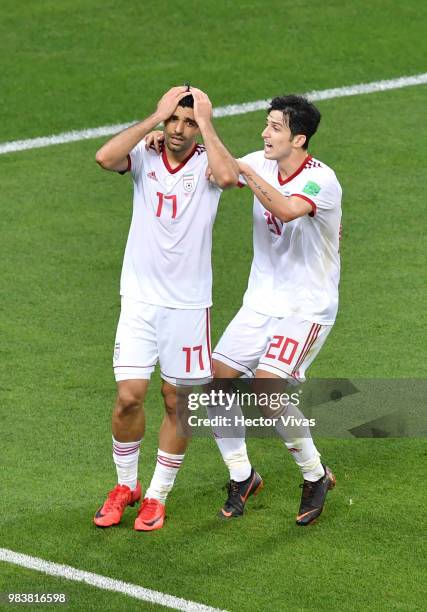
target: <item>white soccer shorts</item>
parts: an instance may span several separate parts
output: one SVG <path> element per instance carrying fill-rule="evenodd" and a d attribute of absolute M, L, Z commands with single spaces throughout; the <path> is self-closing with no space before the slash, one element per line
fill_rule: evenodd
<path fill-rule="evenodd" d="M 256 369 L 264 370 L 295 383 L 304 382 L 306 371 L 318 353 L 325 341 L 333 325 L 322 325 L 305 320 L 297 316 L 291 316 L 280 318 L 272 317 L 258 313 L 247 306 L 243 305 L 226 329 L 213 352 L 212 357 L 241 372 L 248 377 L 254 376 Z"/>
<path fill-rule="evenodd" d="M 210 308 L 194 309 L 180 309 L 163 307 L 144 303 L 122 296 L 121 311 L 116 335 L 113 358 L 113 367 L 116 381 L 135 379 L 149 379 L 158 360 L 160 364 L 161 377 L 166 381 L 176 385 L 202 384 L 210 380 L 212 373 L 210 334 Z"/>

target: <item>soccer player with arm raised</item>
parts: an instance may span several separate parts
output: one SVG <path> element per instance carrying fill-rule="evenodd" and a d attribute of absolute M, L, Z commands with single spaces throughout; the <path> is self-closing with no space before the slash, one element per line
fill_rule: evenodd
<path fill-rule="evenodd" d="M 156 469 L 139 510 L 135 523 L 136 531 L 149 531 L 163 527 L 165 503 L 185 454 L 187 439 L 177 436 L 176 425 L 176 399 L 178 386 L 198 384 L 211 378 L 210 316 L 212 275 L 211 266 L 212 229 L 222 189 L 238 183 L 238 166 L 218 137 L 212 125 L 212 107 L 207 95 L 196 88 L 174 87 L 161 98 L 154 113 L 142 121 L 110 139 L 96 154 L 96 161 L 103 169 L 131 174 L 134 188 L 132 220 L 125 252 L 120 285 L 121 307 L 114 348 L 113 364 L 118 393 L 112 416 L 113 455 L 118 481 L 93 519 L 98 527 L 108 527 L 119 523 L 126 507 L 135 504 L 142 496 L 138 475 L 138 459 L 145 426 L 143 403 L 155 365 L 159 360 L 165 413 L 160 430 Z M 164 122 L 164 143 L 157 149 L 148 145 L 144 137 L 160 123 Z M 216 182 L 209 181 L 205 176 L 209 164 Z M 205 145 L 197 144 L 196 138 L 201 133 Z"/>
<path fill-rule="evenodd" d="M 290 95 L 274 98 L 271 103 L 263 133 L 264 148 L 238 160 L 241 177 L 254 194 L 253 211 L 253 244 L 254 254 L 248 285 L 241 308 L 225 331 L 213 353 L 215 377 L 223 379 L 245 376 L 254 377 L 254 389 L 284 391 L 287 385 L 304 381 L 306 371 L 319 352 L 334 324 L 338 306 L 338 287 L 340 271 L 339 246 L 342 190 L 333 170 L 307 153 L 308 145 L 320 122 L 320 111 L 304 97 Z M 296 404 L 289 403 L 275 412 L 277 432 L 301 469 L 303 477 L 301 504 L 296 519 L 298 525 L 308 525 L 322 513 L 327 491 L 335 485 L 335 478 L 329 468 L 322 463 L 308 427 L 285 427 L 286 418 L 304 419 Z M 225 519 L 242 516 L 247 498 L 261 489 L 262 480 L 249 462 L 244 438 L 225 437 L 223 430 L 215 432 L 216 441 L 230 472 L 229 495 L 218 516 Z M 241 414 L 240 407 L 234 406 L 236 414 Z"/>

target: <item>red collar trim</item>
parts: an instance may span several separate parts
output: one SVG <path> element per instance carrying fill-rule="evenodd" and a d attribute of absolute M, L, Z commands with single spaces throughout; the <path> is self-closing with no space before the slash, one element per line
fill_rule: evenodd
<path fill-rule="evenodd" d="M 193 148 L 189 154 L 179 165 L 174 168 L 170 166 L 166 153 L 166 147 L 163 145 L 161 154 L 163 162 L 166 168 L 170 174 L 174 174 L 181 170 L 190 159 L 195 153 L 197 149 L 197 143 L 195 143 Z"/>
<path fill-rule="evenodd" d="M 278 168 L 278 180 L 280 185 L 282 186 L 286 184 L 295 178 L 305 167 L 312 159 L 312 155 L 307 155 L 307 156 L 304 160 L 300 166 L 293 174 L 284 179 L 283 180 L 280 174 L 280 170 Z"/>

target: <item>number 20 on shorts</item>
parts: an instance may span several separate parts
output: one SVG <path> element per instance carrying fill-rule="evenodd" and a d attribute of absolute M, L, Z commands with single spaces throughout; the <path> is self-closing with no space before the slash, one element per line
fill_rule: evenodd
<path fill-rule="evenodd" d="M 274 335 L 272 341 L 269 346 L 268 350 L 265 356 L 267 358 L 273 359 L 277 359 L 282 362 L 288 365 L 291 364 L 296 352 L 299 343 L 294 339 L 279 335 Z M 280 350 L 280 353 L 277 352 Z"/>

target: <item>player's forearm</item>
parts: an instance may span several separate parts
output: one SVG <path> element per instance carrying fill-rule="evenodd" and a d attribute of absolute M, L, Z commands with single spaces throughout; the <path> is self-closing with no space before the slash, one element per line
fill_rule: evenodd
<path fill-rule="evenodd" d="M 207 153 L 209 166 L 212 172 L 216 184 L 223 189 L 229 187 L 237 185 L 239 174 L 239 169 L 237 163 L 220 139 L 210 121 L 199 123 L 199 127 Z"/>
<path fill-rule="evenodd" d="M 125 160 L 132 149 L 152 130 L 156 127 L 161 120 L 157 114 L 156 112 L 144 120 L 126 129 L 113 137 L 98 150 L 96 154 L 96 162 L 105 169 L 114 170 Z"/>
<path fill-rule="evenodd" d="M 246 179 L 247 185 L 264 207 L 276 217 L 282 221 L 287 222 L 295 218 L 295 212 L 289 198 L 283 195 L 263 179 L 254 171 L 248 168 L 241 169 L 241 173 L 244 177 Z"/>

